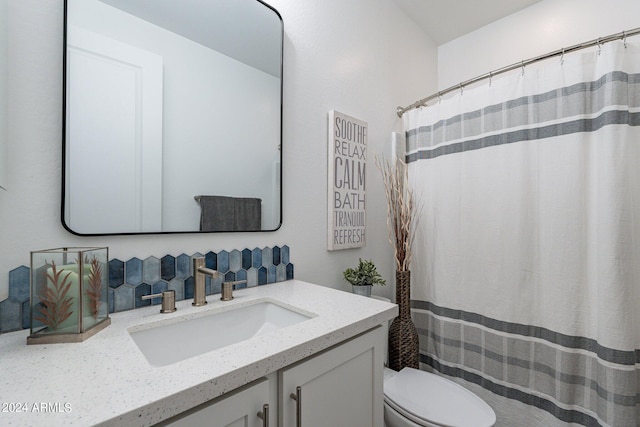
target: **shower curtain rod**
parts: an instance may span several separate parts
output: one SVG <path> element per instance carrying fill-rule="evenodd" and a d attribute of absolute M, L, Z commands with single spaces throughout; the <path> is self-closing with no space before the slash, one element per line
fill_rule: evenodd
<path fill-rule="evenodd" d="M 543 55 L 525 60 L 497 69 L 437 92 L 406 107 L 397 107 L 396 112 L 400 118 L 406 111 L 423 106 L 427 106 L 427 102 L 440 97 L 456 90 L 462 90 L 467 86 L 509 71 L 522 68 L 524 73 L 524 67 L 536 62 L 582 49 L 600 45 L 616 40 L 622 39 L 626 41 L 626 38 L 632 36 L 640 34 L 640 27 L 634 29 L 610 35 L 579 44 L 553 51 Z"/>

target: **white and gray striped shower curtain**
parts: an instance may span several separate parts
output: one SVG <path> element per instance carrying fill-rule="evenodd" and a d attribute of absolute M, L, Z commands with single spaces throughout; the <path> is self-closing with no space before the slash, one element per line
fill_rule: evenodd
<path fill-rule="evenodd" d="M 607 43 L 599 49 L 549 60 L 441 101 L 435 105 L 407 112 L 404 116 L 410 177 L 423 204 L 413 263 L 412 314 L 420 334 L 421 366 L 465 381 L 490 402 L 507 402 L 497 409 L 498 425 L 510 426 L 573 425 L 640 426 L 640 43 L 632 40 Z"/>

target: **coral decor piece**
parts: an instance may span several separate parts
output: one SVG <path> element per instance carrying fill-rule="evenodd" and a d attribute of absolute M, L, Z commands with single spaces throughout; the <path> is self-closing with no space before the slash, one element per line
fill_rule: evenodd
<path fill-rule="evenodd" d="M 73 298 L 68 296 L 71 285 L 71 281 L 68 277 L 72 274 L 68 270 L 63 277 L 64 270 L 58 270 L 54 261 L 50 261 L 51 271 L 46 274 L 49 281 L 50 285 L 44 287 L 40 296 L 40 304 L 36 307 L 37 313 L 33 318 L 42 323 L 50 328 L 55 329 L 73 314 L 72 305 Z"/>
<path fill-rule="evenodd" d="M 97 320 L 100 309 L 102 290 L 102 266 L 97 258 L 95 256 L 91 259 L 86 261 L 87 264 L 90 264 L 90 268 L 88 278 L 88 286 L 87 295 L 89 296 L 91 313 Z"/>

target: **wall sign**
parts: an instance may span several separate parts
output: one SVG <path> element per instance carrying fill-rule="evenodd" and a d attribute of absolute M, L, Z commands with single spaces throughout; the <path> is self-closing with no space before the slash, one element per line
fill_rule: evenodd
<path fill-rule="evenodd" d="M 366 165 L 368 132 L 367 123 L 336 111 L 329 111 L 328 153 L 328 250 L 336 250 L 361 247 L 366 246 Z"/>

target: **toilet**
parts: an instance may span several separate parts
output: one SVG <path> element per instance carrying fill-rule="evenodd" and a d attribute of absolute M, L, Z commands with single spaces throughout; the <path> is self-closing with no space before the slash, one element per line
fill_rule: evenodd
<path fill-rule="evenodd" d="M 493 427 L 497 419 L 495 413 L 489 405 L 472 392 L 450 380 L 432 373 L 411 368 L 404 368 L 399 372 L 384 367 L 384 421 L 386 427 Z M 374 296 L 375 298 L 389 302 L 386 298 Z M 388 333 L 388 325 L 384 325 L 386 330 Z"/>

